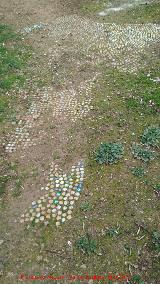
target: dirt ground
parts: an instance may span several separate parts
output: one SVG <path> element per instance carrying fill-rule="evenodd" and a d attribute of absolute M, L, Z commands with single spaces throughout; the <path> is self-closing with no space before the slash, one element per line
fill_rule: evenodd
<path fill-rule="evenodd" d="M 34 23 L 41 22 L 45 22 L 49 23 L 51 22 L 56 18 L 62 15 L 74 13 L 77 9 L 78 3 L 80 3 L 80 1 L 26 1 L 13 1 L 11 2 L 2 0 L 0 5 L 1 17 L 1 21 L 13 24 L 17 26 L 23 27 Z"/>
<path fill-rule="evenodd" d="M 97 92 L 101 91 L 101 83 L 104 82 L 101 66 L 105 61 L 105 68 L 111 70 L 116 61 L 120 72 L 133 69 L 131 73 L 138 74 L 141 64 L 145 69 L 151 61 L 154 67 L 158 56 L 157 47 L 159 27 L 152 25 L 149 31 L 148 25 L 141 28 L 142 35 L 138 33 L 136 23 L 132 30 L 138 34 L 139 44 L 136 45 L 136 51 L 133 43 L 127 47 L 126 51 L 122 40 L 118 36 L 119 44 L 105 45 L 104 34 L 117 36 L 116 30 L 124 37 L 128 30 L 127 26 L 115 26 L 109 25 L 104 27 L 96 25 L 97 16 L 83 14 L 81 7 L 87 1 L 37 0 L 28 1 L 16 0 L 12 1 L 0 0 L 0 22 L 14 25 L 17 31 L 22 31 L 36 24 L 46 25 L 36 31 L 23 33 L 24 43 L 33 47 L 33 58 L 27 68 L 27 72 L 34 73 L 36 80 L 44 78 L 47 82 L 43 87 L 37 87 L 34 80 L 29 81 L 26 90 L 22 89 L 18 92 L 19 101 L 24 100 L 24 104 L 30 100 L 33 107 L 33 113 L 31 108 L 16 109 L 24 127 L 18 126 L 23 131 L 29 133 L 30 145 L 24 146 L 26 140 L 21 139 L 16 142 L 17 147 L 13 153 L 3 153 L 4 160 L 13 166 L 10 170 L 12 174 L 15 170 L 18 176 L 22 176 L 21 195 L 15 198 L 12 197 L 13 183 L 8 184 L 8 194 L 2 207 L 3 216 L 1 224 L 2 232 L 2 253 L 0 269 L 2 284 L 19 283 L 18 276 L 21 272 L 29 275 L 38 273 L 62 275 L 83 273 L 94 274 L 112 270 L 116 262 L 111 263 L 107 266 L 110 261 L 100 260 L 92 262 L 92 256 L 87 257 L 76 254 L 73 247 L 69 245 L 68 241 L 77 238 L 85 231 L 85 225 L 92 236 L 101 236 L 103 219 L 106 213 L 103 203 L 103 197 L 105 203 L 105 193 L 102 188 L 102 197 L 97 201 L 93 191 L 97 192 L 96 183 L 92 182 L 92 170 L 88 161 L 88 153 L 92 147 L 89 143 L 96 131 L 101 133 L 111 131 L 110 137 L 121 139 L 121 134 L 114 136 L 111 124 L 98 129 L 92 124 L 92 120 L 96 114 L 96 107 L 92 101 L 97 99 Z M 89 170 L 89 179 L 84 178 L 85 191 L 75 207 L 75 213 L 74 220 L 69 220 L 62 226 L 56 228 L 54 221 L 48 226 L 41 225 L 37 230 L 34 224 L 25 225 L 20 222 L 20 216 L 27 211 L 33 201 L 45 194 L 44 188 L 49 182 L 48 177 L 51 164 L 59 166 L 64 173 L 70 173 L 72 166 L 82 160 L 87 160 Z M 93 198 L 95 213 L 82 217 L 79 208 L 82 202 Z M 157 217 L 157 199 L 155 195 L 150 196 L 146 188 L 146 201 L 144 208 L 149 206 L 151 198 L 156 208 L 150 221 L 152 227 Z M 14 125 L 6 124 L 5 129 L 5 134 L 3 138 L 3 147 L 8 143 L 12 143 L 11 136 L 16 130 Z M 113 96 L 117 92 L 113 74 L 112 80 L 108 82 L 107 97 Z M 111 105 L 110 111 L 113 121 L 118 119 L 123 111 Z M 120 250 L 121 242 L 117 251 L 116 259 L 119 272 L 123 272 L 125 260 L 121 264 Z M 104 252 L 98 252 L 97 258 L 102 254 L 116 254 L 111 249 L 111 244 L 106 248 L 104 243 Z M 141 202 L 143 208 L 143 194 L 140 193 L 139 211 L 134 207 L 133 211 L 141 218 L 140 209 Z M 80 283 L 67 280 L 57 281 L 48 280 L 44 283 Z M 148 274 L 143 268 L 147 284 L 158 284 L 154 278 L 152 282 L 148 282 Z M 118 210 L 125 211 L 126 203 L 123 208 L 117 209 L 115 219 L 118 224 Z M 158 162 L 151 171 L 158 173 Z M 125 188 L 120 198 L 123 204 L 123 195 L 127 194 Z M 152 263 L 149 259 L 146 268 L 150 269 Z M 111 173 L 109 169 L 105 174 L 108 179 Z M 100 201 L 101 213 L 97 207 Z M 146 219 L 150 217 L 150 211 L 146 215 Z M 135 272 L 140 273 L 135 264 Z M 100 142 L 99 138 L 95 138 L 96 143 Z M 89 114 L 93 108 L 93 117 Z M 121 179 L 121 175 L 118 171 L 118 179 Z M 128 231 L 130 221 L 126 224 Z M 152 118 L 151 121 L 155 122 L 157 118 Z M 23 279 L 24 283 L 31 282 Z M 27 126 L 30 121 L 32 127 Z M 107 222 L 112 220 L 112 215 Z M 148 40 L 148 34 L 152 36 Z M 36 283 L 42 283 L 39 279 Z M 151 119 L 147 117 L 147 122 Z M 100 169 L 96 169 L 97 174 Z M 117 186 L 113 185 L 117 191 Z M 84 225 L 86 219 L 88 223 Z M 101 179 L 98 175 L 97 180 Z M 144 262 L 141 266 L 145 267 Z M 103 110 L 103 101 L 101 107 Z"/>

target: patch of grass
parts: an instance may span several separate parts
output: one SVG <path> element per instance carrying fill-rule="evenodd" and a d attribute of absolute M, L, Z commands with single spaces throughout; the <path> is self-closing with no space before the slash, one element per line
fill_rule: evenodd
<path fill-rule="evenodd" d="M 144 162 L 149 162 L 155 159 L 156 155 L 154 152 L 149 150 L 145 148 L 143 148 L 137 144 L 138 145 L 133 145 L 132 148 L 132 153 L 134 157 L 135 158 L 136 158 L 143 161 Z"/>
<path fill-rule="evenodd" d="M 137 76 L 129 75 L 131 74 L 121 76 L 121 73 L 119 73 L 119 79 L 116 84 L 122 79 L 123 76 L 124 80 L 124 86 L 123 91 L 125 95 L 125 102 L 126 108 L 130 110 L 135 111 L 135 110 L 145 114 L 158 114 L 160 107 L 160 93 L 158 84 L 156 84 L 151 80 L 151 76 L 153 77 L 158 75 L 158 67 L 157 69 L 157 73 L 153 72 L 148 78 L 147 74 L 142 72 Z"/>
<path fill-rule="evenodd" d="M 5 110 L 7 110 L 9 105 L 8 98 L 4 97 L 6 96 L 1 96 L 0 99 L 0 122 L 2 122 L 7 116 L 7 111 Z"/>
<path fill-rule="evenodd" d="M 81 251 L 86 254 L 95 253 L 97 248 L 97 244 L 95 240 L 91 238 L 89 234 L 85 234 L 87 235 L 83 236 L 76 241 L 76 247 Z"/>
<path fill-rule="evenodd" d="M 86 3 L 81 6 L 81 10 L 86 13 L 92 13 L 92 14 L 97 12 L 101 9 L 104 9 L 106 4 L 106 1 L 104 0 L 99 0 L 98 2 L 94 0 L 95 1 L 87 1 L 87 3 Z"/>
<path fill-rule="evenodd" d="M 160 10 L 159 3 L 151 3 L 144 5 L 140 5 L 134 8 L 130 9 L 123 10 L 115 13 L 110 13 L 105 16 L 99 16 L 99 20 L 102 20 L 108 22 L 125 23 L 146 23 L 150 22 L 159 23 L 159 18 Z M 98 0 L 89 0 L 91 1 L 86 1 L 86 3 L 81 5 L 81 10 L 86 13 L 90 14 L 95 15 L 102 11 L 104 11 L 108 3 L 109 4 L 115 4 L 115 0 L 108 1 L 102 0 L 96 1 Z"/>
<path fill-rule="evenodd" d="M 7 117 L 10 112 L 13 112 L 13 106 L 12 104 L 14 99 L 13 97 L 6 96 L 6 91 L 9 91 L 11 88 L 24 85 L 25 79 L 25 73 L 24 68 L 26 65 L 27 61 L 31 54 L 28 47 L 23 45 L 21 38 L 17 33 L 15 33 L 12 27 L 7 25 L 0 24 L 0 90 L 1 94 L 0 101 L 0 122 L 3 122 Z M 12 105 L 12 109 L 10 106 Z"/>
<path fill-rule="evenodd" d="M 0 27 L 0 90 L 3 91 L 7 91 L 12 88 L 13 85 L 20 84 L 20 85 L 24 83 L 25 77 L 21 72 L 21 71 L 24 67 L 30 55 L 29 49 L 25 46 L 22 45 L 21 36 L 14 32 L 14 31 L 12 27 L 10 26 L 1 24 Z"/>
<path fill-rule="evenodd" d="M 126 104 L 127 108 L 137 108 L 139 106 L 139 102 L 137 101 L 138 100 L 132 97 L 130 98 L 126 98 Z"/>
<path fill-rule="evenodd" d="M 130 10 L 131 11 L 126 11 L 125 16 L 126 14 L 126 18 L 130 17 L 130 20 L 135 20 L 141 23 L 148 22 L 152 22 L 159 23 L 159 20 L 160 8 L 158 3 L 151 3 L 144 5 L 140 5 L 135 8 Z"/>
<path fill-rule="evenodd" d="M 134 97 L 128 98 L 125 99 L 127 109 L 137 109 L 142 112 L 145 113 L 155 114 L 159 112 L 160 106 L 160 94 L 158 90 L 154 91 L 153 90 L 152 94 L 141 94 L 141 96 Z"/>
<path fill-rule="evenodd" d="M 11 27 L 11 26 L 4 24 L 0 24 L 0 43 L 4 43 L 8 41 L 9 40 L 18 40 L 19 38 L 19 36 L 15 33 Z"/>
<path fill-rule="evenodd" d="M 113 164 L 118 162 L 118 160 L 122 158 L 124 150 L 124 147 L 119 143 L 102 143 L 98 149 L 96 153 L 96 161 L 100 164 Z"/>
<path fill-rule="evenodd" d="M 84 123 L 86 127 L 86 133 L 88 145 L 87 151 L 88 155 L 87 168 L 87 173 L 85 181 L 85 188 L 92 189 L 93 195 L 90 200 L 94 206 L 94 214 L 89 214 L 92 216 L 87 216 L 89 220 L 84 220 L 88 224 L 92 223 L 103 236 L 104 232 L 103 228 L 107 225 L 109 229 L 115 229 L 114 224 L 118 224 L 126 233 L 118 235 L 115 231 L 108 232 L 111 236 L 100 238 L 99 247 L 106 249 L 106 255 L 109 254 L 109 261 L 113 264 L 106 264 L 110 272 L 116 270 L 129 272 L 124 263 L 129 262 L 136 264 L 138 263 L 138 267 L 135 272 L 133 267 L 132 272 L 141 273 L 141 266 L 139 263 L 138 250 L 142 249 L 145 256 L 150 263 L 151 259 L 150 252 L 147 247 L 141 248 L 145 245 L 147 236 L 141 239 L 144 235 L 138 237 L 140 240 L 137 241 L 137 230 L 134 229 L 135 225 L 135 221 L 143 219 L 147 225 L 151 226 L 158 223 L 157 217 L 158 211 L 158 205 L 157 201 L 151 203 L 150 201 L 153 197 L 153 191 L 143 184 L 143 177 L 139 180 L 129 173 L 129 169 L 133 164 L 133 160 L 130 149 L 133 142 L 133 138 L 137 139 L 148 125 L 156 125 L 158 118 L 157 114 L 145 111 L 137 111 L 137 108 L 132 108 L 128 110 L 125 99 L 131 95 L 136 97 L 147 91 L 158 87 L 147 77 L 148 71 L 144 74 L 138 73 L 137 75 L 131 74 L 125 74 L 115 70 L 106 68 L 106 66 L 99 66 L 100 70 L 103 70 L 103 76 L 92 91 L 94 98 L 92 102 L 93 108 L 91 115 L 90 120 Z M 99 147 L 102 140 L 110 142 L 115 141 L 122 142 L 125 147 L 125 158 L 122 163 L 117 163 L 110 167 L 103 164 L 99 165 L 93 158 L 95 155 L 95 150 Z M 147 165 L 148 179 L 153 181 L 158 176 L 158 161 L 157 160 Z M 123 249 L 126 244 L 133 249 L 130 256 L 130 249 L 125 254 Z M 143 168 L 141 162 L 134 160 L 134 166 L 137 168 Z M 140 144 L 139 147 L 150 151 L 150 149 Z M 147 274 L 149 280 L 149 273 L 154 270 L 150 268 Z M 152 218 L 153 223 L 149 222 L 149 218 Z M 116 257 L 115 254 L 115 240 L 116 242 Z M 95 261 L 97 267 L 100 262 Z M 135 196 L 139 197 L 135 202 Z M 105 262 L 103 255 L 102 260 Z M 119 264 L 116 260 L 119 259 Z M 99 267 L 98 271 L 102 270 Z"/>
<path fill-rule="evenodd" d="M 148 146 L 154 146 L 159 147 L 160 145 L 160 127 L 152 126 L 150 127 L 149 127 L 145 129 L 141 138 L 142 145 L 143 144 L 144 144 Z"/>
<path fill-rule="evenodd" d="M 151 92 L 147 92 L 143 94 L 142 95 L 142 106 L 143 108 L 148 107 L 152 112 L 156 112 L 159 111 L 160 107 L 160 92 L 158 88 L 154 90 L 149 91 Z"/>

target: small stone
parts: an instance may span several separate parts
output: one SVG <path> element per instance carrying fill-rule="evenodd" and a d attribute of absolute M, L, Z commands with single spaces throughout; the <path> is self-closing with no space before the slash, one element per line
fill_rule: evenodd
<path fill-rule="evenodd" d="M 42 261 L 43 259 L 43 257 L 41 256 L 37 256 L 37 261 Z"/>
<path fill-rule="evenodd" d="M 1 246 L 4 242 L 4 240 L 0 240 L 0 244 Z"/>
<path fill-rule="evenodd" d="M 82 269 L 86 269 L 87 268 L 85 264 L 83 264 L 79 267 Z"/>
<path fill-rule="evenodd" d="M 73 217 L 70 215 L 68 215 L 67 218 L 69 220 Z"/>
<path fill-rule="evenodd" d="M 57 220 L 61 220 L 61 216 L 57 216 L 56 220 L 57 218 Z"/>
<path fill-rule="evenodd" d="M 44 216 L 41 216 L 40 219 L 40 221 L 44 221 Z"/>

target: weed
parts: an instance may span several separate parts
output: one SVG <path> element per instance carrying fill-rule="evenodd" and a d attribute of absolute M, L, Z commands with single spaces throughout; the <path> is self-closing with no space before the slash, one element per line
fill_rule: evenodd
<path fill-rule="evenodd" d="M 55 160 L 60 159 L 60 155 L 56 152 L 53 154 L 52 155 L 53 160 Z"/>
<path fill-rule="evenodd" d="M 89 234 L 85 234 L 87 235 L 80 238 L 80 239 L 76 241 L 76 245 L 78 249 L 82 251 L 82 252 L 87 254 L 94 253 L 96 252 L 97 246 L 96 242 L 93 238 L 92 240 Z"/>
<path fill-rule="evenodd" d="M 4 176 L 0 176 L 0 196 L 4 194 L 5 192 L 6 187 L 7 183 L 10 179 L 10 176 L 6 175 L 2 175 Z"/>
<path fill-rule="evenodd" d="M 17 178 L 19 179 L 16 179 L 15 183 L 15 187 L 12 194 L 14 198 L 15 197 L 19 197 L 21 194 L 22 183 L 21 179 Z"/>
<path fill-rule="evenodd" d="M 116 227 L 118 228 L 107 228 L 106 233 L 107 236 L 112 237 L 116 237 L 120 234 L 120 230 L 119 232 L 120 227 Z"/>
<path fill-rule="evenodd" d="M 96 156 L 96 161 L 100 164 L 104 164 L 102 163 L 109 164 L 113 164 L 117 162 L 118 162 L 119 159 L 122 158 L 124 150 L 123 146 L 119 143 L 102 143 L 97 151 Z"/>
<path fill-rule="evenodd" d="M 148 186 L 152 185 L 152 184 L 151 180 L 147 179 L 145 179 L 144 178 L 143 183 Z"/>
<path fill-rule="evenodd" d="M 126 244 L 124 245 L 124 249 L 129 256 L 133 255 L 132 254 L 132 248 Z"/>
<path fill-rule="evenodd" d="M 85 203 L 81 204 L 80 209 L 83 211 L 88 211 L 92 209 L 92 207 L 90 203 L 88 202 L 83 202 Z"/>
<path fill-rule="evenodd" d="M 141 142 L 146 145 L 149 146 L 156 146 L 156 147 L 160 146 L 160 127 L 152 126 L 150 127 L 149 127 L 145 129 L 141 138 Z"/>
<path fill-rule="evenodd" d="M 153 250 L 160 252 L 160 232 L 159 232 L 155 230 L 155 232 L 154 230 L 151 234 L 151 246 Z"/>
<path fill-rule="evenodd" d="M 156 156 L 155 153 L 147 149 L 143 148 L 142 147 L 138 145 L 134 145 L 132 148 L 132 153 L 135 159 L 136 158 L 142 160 L 144 162 L 150 162 L 150 161 L 155 159 Z"/>
<path fill-rule="evenodd" d="M 134 275 L 129 282 L 131 284 L 145 284 L 145 283 L 142 279 L 140 275 Z"/>
<path fill-rule="evenodd" d="M 137 177 L 143 177 L 145 174 L 144 168 L 140 167 L 134 167 L 131 171 L 133 174 L 134 175 Z"/>
<path fill-rule="evenodd" d="M 155 192 L 160 193 L 160 183 L 158 183 L 154 185 L 153 188 Z"/>

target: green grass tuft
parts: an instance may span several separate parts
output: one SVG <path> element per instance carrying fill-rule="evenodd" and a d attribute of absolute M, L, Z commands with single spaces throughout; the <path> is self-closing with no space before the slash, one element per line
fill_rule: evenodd
<path fill-rule="evenodd" d="M 10 179 L 10 176 L 6 175 L 2 175 L 4 176 L 0 176 L 0 196 L 2 196 L 5 192 L 7 184 L 7 183 Z"/>
<path fill-rule="evenodd" d="M 134 145 L 132 148 L 132 153 L 135 159 L 136 158 L 142 160 L 144 162 L 150 162 L 150 161 L 155 159 L 156 155 L 155 153 L 147 149 L 143 148 L 142 147 L 138 145 Z"/>
<path fill-rule="evenodd" d="M 153 231 L 151 236 L 151 240 L 152 244 L 151 247 L 152 245 L 153 250 L 160 252 L 160 232 L 156 231 Z"/>
<path fill-rule="evenodd" d="M 160 193 L 160 183 L 158 183 L 154 185 L 153 188 L 155 191 L 155 192 Z"/>
<path fill-rule="evenodd" d="M 149 146 L 154 146 L 159 147 L 160 145 L 160 127 L 152 126 L 150 127 L 149 127 L 145 129 L 143 134 L 141 138 L 141 142 L 146 145 Z"/>
<path fill-rule="evenodd" d="M 142 279 L 140 275 L 135 275 L 133 276 L 132 276 L 131 280 L 128 282 L 131 284 L 145 284 L 145 283 Z"/>
<path fill-rule="evenodd" d="M 91 204 L 89 202 L 85 202 L 83 203 L 82 203 L 80 207 L 81 211 L 85 211 L 83 212 L 87 211 L 90 211 L 92 208 Z"/>
<path fill-rule="evenodd" d="M 119 236 L 120 232 L 119 229 L 121 228 L 118 227 L 116 228 L 108 228 L 106 231 L 106 235 L 112 238 L 115 237 Z"/>
<path fill-rule="evenodd" d="M 144 168 L 140 167 L 134 167 L 131 171 L 133 174 L 134 175 L 137 177 L 143 177 L 145 175 L 145 171 Z"/>
<path fill-rule="evenodd" d="M 89 234 L 85 234 L 87 235 L 83 236 L 76 241 L 76 245 L 79 250 L 86 254 L 95 253 L 97 248 L 97 245 L 95 240 L 91 238 Z"/>
<path fill-rule="evenodd" d="M 124 150 L 124 147 L 119 143 L 102 143 L 97 151 L 96 156 L 96 161 L 100 164 L 113 164 L 118 162 L 118 160 L 122 158 Z"/>

